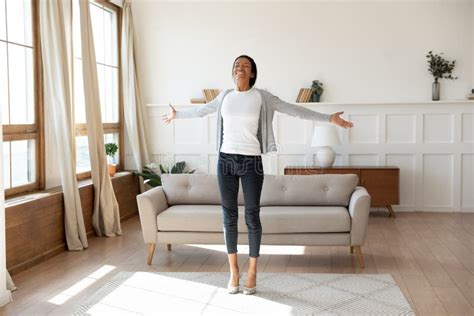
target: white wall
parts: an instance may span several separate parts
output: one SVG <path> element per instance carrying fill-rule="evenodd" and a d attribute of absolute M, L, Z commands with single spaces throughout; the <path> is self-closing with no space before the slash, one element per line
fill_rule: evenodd
<path fill-rule="evenodd" d="M 137 55 L 144 100 L 149 105 L 150 150 L 156 162 L 170 163 L 185 160 L 189 166 L 203 173 L 215 173 L 215 114 L 204 118 L 174 121 L 168 125 L 162 124 L 161 117 L 169 108 L 160 105 L 171 101 L 184 110 L 190 98 L 201 97 L 202 88 L 232 88 L 231 69 L 233 58 L 243 52 L 255 57 L 259 70 L 257 86 L 268 89 L 285 100 L 294 101 L 300 87 L 309 85 L 313 79 L 321 79 L 326 85 L 323 101 L 334 102 L 304 105 L 317 111 L 328 113 L 345 110 L 344 117 L 354 122 L 355 127 L 349 130 L 340 129 L 343 145 L 335 148 L 337 155 L 336 165 L 395 165 L 400 167 L 400 205 L 395 206 L 395 210 L 474 211 L 474 201 L 471 197 L 473 158 L 472 149 L 474 119 L 472 102 L 431 102 L 431 84 L 433 80 L 427 70 L 426 51 L 445 52 L 445 58 L 458 60 L 454 75 L 460 78 L 456 81 L 442 80 L 442 100 L 463 100 L 474 85 L 473 6 L 471 1 L 442 0 L 444 1 L 313 1 L 296 3 L 242 2 L 236 3 L 227 1 L 223 3 L 135 1 L 133 7 L 137 41 Z M 282 174 L 286 165 L 316 165 L 316 148 L 310 147 L 312 131 L 317 122 L 303 121 L 277 113 L 273 127 L 281 151 L 276 155 L 263 155 L 266 174 Z"/>
<path fill-rule="evenodd" d="M 397 166 L 400 170 L 400 203 L 394 206 L 395 211 L 423 211 L 474 212 L 474 197 L 472 193 L 474 185 L 474 102 L 440 102 L 419 103 L 374 103 L 370 104 L 310 103 L 304 106 L 316 111 L 331 113 L 344 109 L 346 118 L 354 123 L 354 127 L 350 129 L 337 128 L 340 134 L 341 145 L 333 147 L 336 152 L 335 166 Z M 161 115 L 169 111 L 166 105 L 149 105 L 148 115 L 151 134 L 160 136 L 152 138 L 150 149 L 156 162 L 167 164 L 185 160 L 190 169 L 196 169 L 196 173 L 216 174 L 216 169 L 218 156 L 215 149 L 216 121 L 216 113 L 200 118 L 174 120 L 170 125 L 161 123 Z M 316 125 L 327 124 L 316 121 L 302 120 L 277 112 L 273 122 L 273 126 L 279 153 L 262 155 L 265 174 L 283 174 L 285 167 L 293 165 L 306 166 L 318 165 L 316 154 L 318 148 L 311 147 L 312 132 Z M 177 110 L 184 110 L 195 105 L 177 106 Z"/>
<path fill-rule="evenodd" d="M 471 89 L 474 89 L 474 0 L 471 0 L 471 19 L 470 17 L 471 23 L 471 57 L 473 61 L 472 62 L 472 80 Z"/>
<path fill-rule="evenodd" d="M 136 31 L 138 62 L 145 103 L 189 103 L 190 98 L 201 97 L 203 88 L 230 88 L 233 84 L 230 71 L 234 57 L 243 53 L 255 57 L 259 72 L 257 86 L 268 89 L 285 100 L 294 101 L 300 87 L 309 86 L 314 78 L 324 82 L 326 88 L 322 101 L 344 102 L 385 101 L 421 101 L 430 99 L 432 78 L 427 70 L 426 51 L 443 52 L 446 58 L 458 60 L 454 74 L 460 78 L 456 81 L 442 80 L 442 99 L 449 100 L 463 99 L 474 85 L 473 10 L 471 0 L 367 1 L 330 1 L 280 2 L 276 3 L 240 1 L 214 3 L 195 1 L 187 3 L 137 0 L 132 4 Z"/>
<path fill-rule="evenodd" d="M 313 79 L 320 79 L 326 84 L 323 101 L 344 102 L 429 100 L 432 78 L 426 70 L 425 53 L 430 49 L 445 53 L 447 58 L 456 59 L 458 64 L 454 73 L 461 78 L 456 81 L 442 81 L 442 99 L 459 99 L 464 97 L 474 85 L 474 6 L 471 1 L 444 0 L 398 1 L 339 1 L 331 3 L 327 1 L 280 3 L 237 1 L 223 1 L 216 3 L 140 0 L 135 0 L 132 5 L 136 30 L 138 64 L 145 103 L 188 103 L 190 98 L 202 96 L 201 89 L 208 87 L 229 88 L 233 84 L 230 74 L 232 61 L 238 54 L 247 53 L 257 60 L 259 72 L 257 86 L 268 89 L 286 100 L 294 101 L 299 88 L 310 84 Z M 48 188 L 60 185 L 60 177 L 55 166 L 53 138 L 46 125 L 46 184 Z M 126 167 L 130 167 L 130 153 L 126 145 Z"/>

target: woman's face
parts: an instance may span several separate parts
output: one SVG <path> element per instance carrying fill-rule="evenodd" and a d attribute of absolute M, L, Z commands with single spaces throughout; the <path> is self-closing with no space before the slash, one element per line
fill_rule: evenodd
<path fill-rule="evenodd" d="M 247 58 L 241 57 L 235 61 L 233 69 L 233 77 L 235 81 L 246 82 L 250 82 L 250 78 L 254 78 L 254 73 L 252 73 L 251 64 L 251 63 Z"/>

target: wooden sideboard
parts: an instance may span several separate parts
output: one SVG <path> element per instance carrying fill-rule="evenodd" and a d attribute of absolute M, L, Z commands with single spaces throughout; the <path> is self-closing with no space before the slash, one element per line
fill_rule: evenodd
<path fill-rule="evenodd" d="M 387 207 L 390 216 L 396 217 L 391 205 L 394 204 L 399 204 L 399 168 L 392 166 L 385 166 L 381 167 L 377 166 L 335 166 L 327 168 L 308 166 L 287 166 L 284 170 L 284 175 L 301 175 L 324 174 L 356 174 L 359 180 L 358 185 L 365 187 L 371 197 L 371 207 Z"/>

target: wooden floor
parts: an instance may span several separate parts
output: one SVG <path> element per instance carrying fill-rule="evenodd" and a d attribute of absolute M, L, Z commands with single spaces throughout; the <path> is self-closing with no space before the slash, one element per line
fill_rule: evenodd
<path fill-rule="evenodd" d="M 398 213 L 396 219 L 388 218 L 386 213 L 371 213 L 367 241 L 363 248 L 366 264 L 366 270 L 358 269 L 355 255 L 351 255 L 348 247 L 278 247 L 277 251 L 262 253 L 258 262 L 258 271 L 263 272 L 368 273 L 390 273 L 397 282 L 418 315 L 474 315 L 474 214 L 448 213 Z M 123 236 L 111 238 L 91 238 L 88 249 L 80 252 L 65 252 L 13 277 L 18 289 L 13 294 L 14 301 L 0 309 L 0 315 L 67 315 L 76 304 L 95 291 L 120 271 L 229 271 L 223 246 L 216 250 L 186 245 L 173 245 L 172 251 L 168 252 L 165 245 L 158 246 L 152 266 L 146 266 L 147 247 L 143 243 L 138 216 L 123 223 Z M 239 255 L 240 266 L 246 271 L 248 254 L 243 253 Z M 304 255 L 290 254 L 295 250 L 304 249 Z M 93 272 L 113 269 L 102 276 Z"/>

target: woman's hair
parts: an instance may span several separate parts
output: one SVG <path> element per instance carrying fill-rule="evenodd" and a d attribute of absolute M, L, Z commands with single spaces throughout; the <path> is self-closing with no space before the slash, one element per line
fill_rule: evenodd
<path fill-rule="evenodd" d="M 253 79 L 251 76 L 249 83 L 250 87 L 253 87 L 256 81 L 257 77 L 257 66 L 254 60 L 250 56 L 244 55 L 240 55 L 234 60 L 232 68 L 232 77 L 233 75 L 233 69 L 236 61 L 240 58 L 245 58 L 250 61 L 251 65 L 251 73 L 255 74 L 254 75 Z"/>

